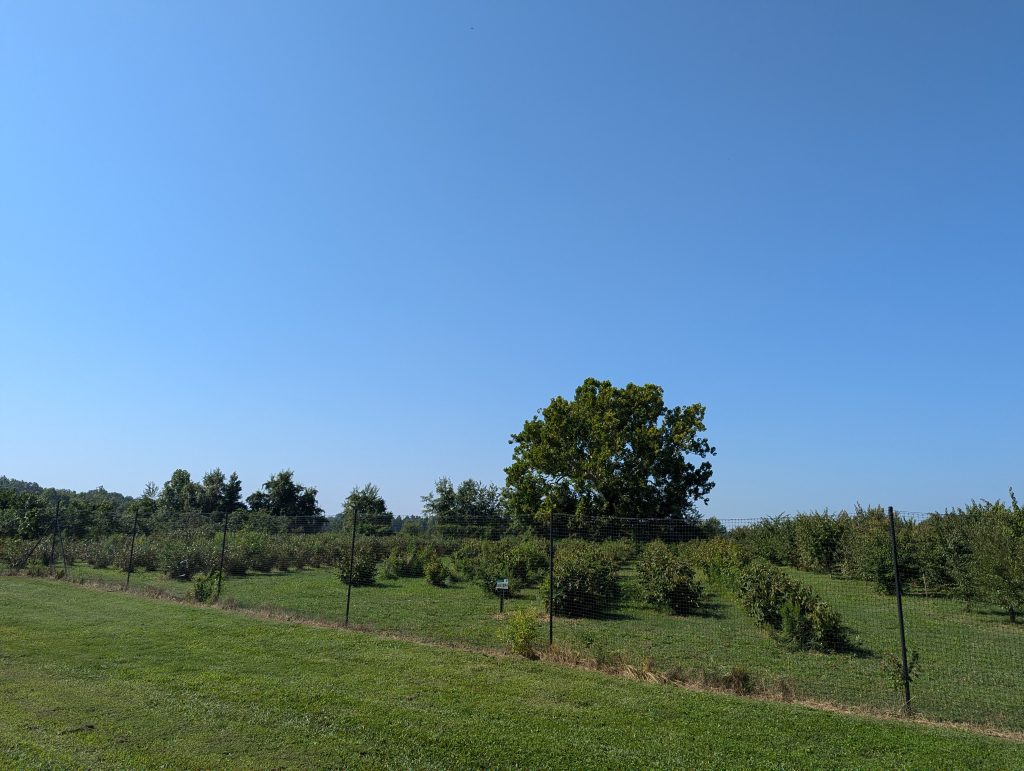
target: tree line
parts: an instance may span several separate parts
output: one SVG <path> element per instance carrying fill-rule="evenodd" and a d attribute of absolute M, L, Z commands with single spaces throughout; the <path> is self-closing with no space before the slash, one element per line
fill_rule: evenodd
<path fill-rule="evenodd" d="M 98 489 L 84 493 L 43 488 L 30 483 L 0 477 L 0 535 L 25 536 L 43 529 L 57 498 L 63 502 L 62 521 L 72 537 L 97 537 L 125 530 L 126 522 L 138 519 L 143 530 L 191 526 L 229 518 L 234 526 L 271 532 L 308 533 L 347 528 L 354 516 L 362 533 L 380 534 L 403 530 L 494 539 L 509 531 L 602 539 L 621 534 L 622 519 L 659 521 L 658 535 L 668 540 L 682 540 L 702 523 L 696 507 L 706 502 L 714 485 L 709 457 L 716 451 L 703 436 L 705 406 L 667 407 L 660 386 L 627 384 L 623 389 L 590 377 L 577 388 L 573 399 L 556 397 L 508 439 L 514 450 L 503 487 L 468 479 L 457 484 L 443 476 L 423 499 L 421 516 L 395 518 L 373 483 L 352 489 L 338 515 L 329 518 L 318 504 L 316 488 L 297 483 L 291 470 L 279 471 L 243 500 L 239 475 L 213 469 L 196 482 L 187 470 L 177 469 L 160 488 L 151 482 L 138 498 Z"/>

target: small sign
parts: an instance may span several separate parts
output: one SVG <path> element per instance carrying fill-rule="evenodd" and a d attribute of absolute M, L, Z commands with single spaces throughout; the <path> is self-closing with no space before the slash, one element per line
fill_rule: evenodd
<path fill-rule="evenodd" d="M 496 582 L 495 589 L 501 591 L 508 591 L 509 587 L 509 579 L 497 579 Z"/>

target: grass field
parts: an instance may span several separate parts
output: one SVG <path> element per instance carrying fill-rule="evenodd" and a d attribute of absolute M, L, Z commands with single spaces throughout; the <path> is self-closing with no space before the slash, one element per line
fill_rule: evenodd
<path fill-rule="evenodd" d="M 191 606 L 41 579 L 0 577 L 0 765 L 10 768 L 111 767 L 542 767 L 1007 768 L 1024 768 L 1024 747 L 1018 743 L 944 729 L 823 712 L 795 706 L 700 693 L 519 659 L 452 650 L 353 632 L 255 618 L 214 608 Z"/>
<path fill-rule="evenodd" d="M 837 654 L 786 651 L 726 596 L 714 596 L 706 613 L 691 617 L 674 617 L 636 603 L 632 576 L 625 572 L 626 598 L 614 616 L 599 620 L 555 619 L 555 642 L 597 659 L 621 656 L 632 664 L 648 659 L 656 669 L 721 672 L 740 666 L 767 690 L 792 690 L 799 697 L 880 710 L 896 710 L 899 698 L 882 664 L 899 650 L 894 598 L 880 595 L 864 583 L 792 571 L 838 607 L 851 631 L 855 649 Z M 922 715 L 945 721 L 973 723 L 1018 731 L 1024 730 L 1024 625 L 1011 626 L 995 613 L 967 612 L 958 601 L 907 597 L 905 607 L 909 647 L 921 653 L 921 673 L 913 686 L 915 709 Z M 398 633 L 420 639 L 497 648 L 497 600 L 470 583 L 439 589 L 420 579 L 399 579 L 353 589 L 351 621 L 361 627 Z M 344 588 L 334 571 L 325 569 L 255 575 L 224 581 L 223 601 L 246 608 L 269 609 L 317 620 L 340 621 L 344 613 Z M 132 582 L 184 597 L 191 585 L 148 573 L 134 574 Z M 74 575 L 86 579 L 124 582 L 123 573 L 76 566 Z M 544 605 L 534 589 L 509 602 L 507 608 Z"/>

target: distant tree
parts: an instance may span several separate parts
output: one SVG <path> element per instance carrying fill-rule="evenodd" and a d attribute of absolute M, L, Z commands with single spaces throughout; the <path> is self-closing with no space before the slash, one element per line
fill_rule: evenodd
<path fill-rule="evenodd" d="M 506 531 L 507 524 L 501 490 L 493 484 L 487 485 L 472 479 L 464 480 L 456 489 L 449 478 L 443 477 L 436 482 L 434 491 L 422 497 L 424 514 L 429 520 L 433 531 L 445 536 L 466 537 L 498 538 Z"/>
<path fill-rule="evenodd" d="M 291 532 L 320 532 L 327 520 L 322 509 L 317 505 L 317 489 L 297 484 L 294 480 L 294 472 L 290 470 L 283 470 L 266 481 L 260 490 L 250 495 L 247 499 L 248 506 L 253 511 L 252 521 L 259 520 L 258 513 L 282 520 L 286 523 L 286 528 Z"/>
<path fill-rule="evenodd" d="M 45 491 L 38 483 L 24 481 L 6 477 L 7 476 L 0 476 L 0 489 L 12 490 L 21 493 L 30 493 L 37 494 Z"/>
<path fill-rule="evenodd" d="M 182 469 L 176 469 L 170 479 L 164 484 L 159 497 L 159 505 L 163 518 L 182 524 L 191 521 L 194 513 L 198 511 L 202 492 L 201 486 L 192 481 L 189 471 Z"/>
<path fill-rule="evenodd" d="M 124 532 L 130 532 L 135 524 L 135 516 L 137 511 L 139 532 L 144 533 L 151 531 L 154 516 L 158 510 L 158 501 L 160 490 L 156 483 L 151 481 L 146 484 L 142 493 L 139 497 L 131 499 L 125 508 L 124 517 Z"/>
<path fill-rule="evenodd" d="M 536 528 L 542 528 L 553 513 L 566 515 L 555 520 L 560 530 L 587 535 L 601 535 L 615 518 L 699 520 L 696 505 L 705 502 L 714 485 L 710 462 L 692 463 L 690 457 L 704 459 L 716 452 L 703 436 L 705 407 L 698 403 L 683 407 L 666 407 L 660 386 L 627 384 L 624 389 L 590 377 L 576 390 L 573 400 L 556 397 L 509 440 L 514 445 L 512 465 L 506 469 L 508 501 L 519 519 Z"/>
<path fill-rule="evenodd" d="M 199 508 L 204 513 L 221 512 L 224 508 L 224 495 L 226 483 L 225 475 L 218 467 L 203 476 L 199 492 Z"/>
<path fill-rule="evenodd" d="M 47 501 L 41 493 L 24 491 L 24 489 L 13 486 L 0 486 L 0 537 L 25 538 L 37 537 L 48 529 L 51 520 L 47 515 Z"/>
<path fill-rule="evenodd" d="M 236 472 L 232 472 L 223 488 L 223 506 L 226 511 L 231 512 L 245 509 L 245 504 L 241 497 L 242 484 Z"/>
<path fill-rule="evenodd" d="M 358 525 L 358 532 L 370 535 L 381 535 L 390 534 L 393 515 L 388 509 L 376 486 L 372 484 L 366 484 L 366 486 L 354 488 L 345 500 L 341 516 L 343 530 L 351 529 L 351 521 L 355 514 Z"/>
<path fill-rule="evenodd" d="M 218 467 L 204 475 L 201 485 L 199 495 L 199 502 L 200 510 L 205 513 L 230 513 L 245 507 L 241 499 L 241 483 L 236 472 L 232 474 L 228 479 Z"/>
<path fill-rule="evenodd" d="M 403 517 L 396 517 L 392 529 L 398 532 L 416 535 L 427 534 L 429 527 L 428 517 L 410 515 Z"/>

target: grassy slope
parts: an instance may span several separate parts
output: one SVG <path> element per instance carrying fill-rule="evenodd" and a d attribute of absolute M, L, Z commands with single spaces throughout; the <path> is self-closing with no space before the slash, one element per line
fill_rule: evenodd
<path fill-rule="evenodd" d="M 623 652 L 635 663 L 648 656 L 660 670 L 696 668 L 723 670 L 739 665 L 771 686 L 785 677 L 800 696 L 888 710 L 896 706 L 898 697 L 882 669 L 883 659 L 899 651 L 894 598 L 882 596 L 863 583 L 792 571 L 838 607 L 859 646 L 858 653 L 823 655 L 810 652 L 787 652 L 726 597 L 716 597 L 708 615 L 676 618 L 627 600 L 614 618 L 605 620 L 555 620 L 556 641 L 590 654 Z M 1024 731 L 1024 625 L 1011 626 L 998 616 L 964 612 L 961 602 L 909 597 L 905 603 L 909 646 L 921 652 L 921 677 L 914 685 L 916 710 L 935 719 L 986 724 Z M 442 589 L 431 587 L 422 579 L 404 579 L 353 590 L 352 623 L 429 639 L 496 648 L 497 602 L 472 584 Z M 256 575 L 225 581 L 224 598 L 245 607 L 275 609 L 316 619 L 339 621 L 344 613 L 344 589 L 333 570 L 311 570 L 284 574 Z M 133 577 L 133 584 L 155 586 L 184 596 L 190 585 L 143 572 Z M 75 573 L 84 577 L 123 580 L 123 574 L 76 566 Z M 508 607 L 543 606 L 534 589 L 509 603 Z M 625 578 L 628 599 L 633 581 L 627 571 Z"/>
<path fill-rule="evenodd" d="M 706 695 L 531 662 L 446 650 L 370 636 L 251 618 L 214 609 L 186 606 L 37 579 L 0 577 L 0 766 L 95 766 L 284 767 L 304 766 L 529 767 L 751 767 L 796 768 L 951 767 L 1024 768 L 1024 749 L 1019 744 L 938 729 L 819 712 L 791 706 Z"/>

